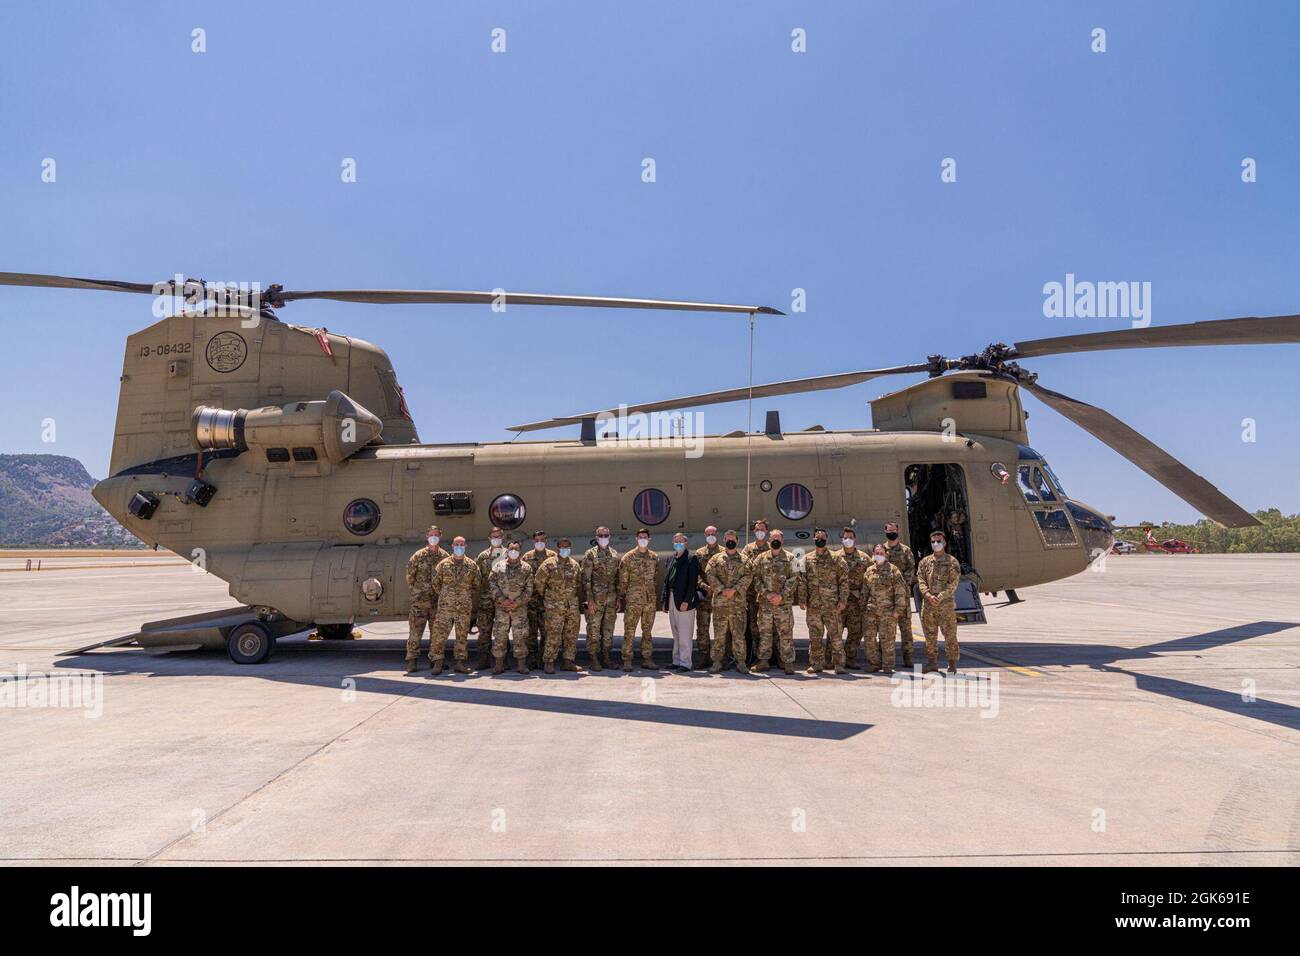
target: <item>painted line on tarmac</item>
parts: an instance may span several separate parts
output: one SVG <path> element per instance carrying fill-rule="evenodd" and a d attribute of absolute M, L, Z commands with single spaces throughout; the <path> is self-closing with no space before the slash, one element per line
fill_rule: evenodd
<path fill-rule="evenodd" d="M 1043 677 L 1047 676 L 1045 672 L 1035 669 L 1021 666 L 986 655 L 982 655 L 971 651 L 967 648 L 962 648 L 962 655 L 972 657 L 987 664 L 1004 668 L 1025 676 L 1036 677 Z"/>

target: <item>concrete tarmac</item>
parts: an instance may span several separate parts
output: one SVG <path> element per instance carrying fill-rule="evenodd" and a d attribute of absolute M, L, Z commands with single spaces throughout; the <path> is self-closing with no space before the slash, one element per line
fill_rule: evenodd
<path fill-rule="evenodd" d="M 759 676 L 623 672 L 405 677 L 402 622 L 366 626 L 362 641 L 285 640 L 265 665 L 242 667 L 215 653 L 151 655 L 133 647 L 59 658 L 63 651 L 134 631 L 141 622 L 231 606 L 224 583 L 178 564 L 99 566 L 0 574 L 0 672 L 25 678 L 0 686 L 0 746 L 6 773 L 0 792 L 0 858 L 9 863 L 141 864 L 693 862 L 1300 865 L 1300 555 L 1108 557 L 1103 570 L 1022 592 L 1024 603 L 989 607 L 989 625 L 963 627 L 960 677 Z M 33 688 L 48 674 L 86 674 L 79 706 L 43 706 Z M 667 664 L 669 641 L 658 640 L 657 659 Z M 655 634 L 669 634 L 661 613 Z"/>

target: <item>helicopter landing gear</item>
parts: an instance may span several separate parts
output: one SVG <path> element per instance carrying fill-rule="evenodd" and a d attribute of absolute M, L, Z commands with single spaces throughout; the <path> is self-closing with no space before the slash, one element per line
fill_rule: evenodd
<path fill-rule="evenodd" d="M 269 658 L 274 648 L 274 639 L 268 629 L 261 622 L 251 621 L 239 625 L 231 630 L 227 638 L 227 649 L 230 657 L 236 664 L 261 664 Z"/>
<path fill-rule="evenodd" d="M 351 623 L 344 623 L 340 624 L 318 624 L 315 628 L 320 640 L 347 640 L 358 639 L 361 635 L 356 631 Z"/>

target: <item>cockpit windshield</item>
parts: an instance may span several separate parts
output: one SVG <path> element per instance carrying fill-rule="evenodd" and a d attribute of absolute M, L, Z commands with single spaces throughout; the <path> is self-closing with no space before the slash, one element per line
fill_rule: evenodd
<path fill-rule="evenodd" d="M 1069 498 L 1068 492 L 1064 488 L 1058 477 L 1047 462 L 1043 461 L 1041 464 L 1041 468 L 1051 482 L 1055 487 L 1061 498 Z"/>
<path fill-rule="evenodd" d="M 1060 486 L 1053 474 L 1051 484 L 1044 474 L 1051 475 L 1050 471 L 1045 464 L 1039 465 L 1020 464 L 1018 468 L 1019 486 L 1026 500 L 1033 503 L 1044 502 L 1054 502 L 1058 500 L 1057 492 L 1053 488 L 1053 483 L 1058 490 Z"/>

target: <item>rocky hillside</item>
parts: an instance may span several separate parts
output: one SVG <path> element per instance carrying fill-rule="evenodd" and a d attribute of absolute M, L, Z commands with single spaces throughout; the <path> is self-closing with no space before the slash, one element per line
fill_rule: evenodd
<path fill-rule="evenodd" d="M 55 455 L 0 455 L 0 547 L 143 547 L 138 540 L 114 521 L 90 495 L 94 480 L 79 461 L 71 457 Z"/>

